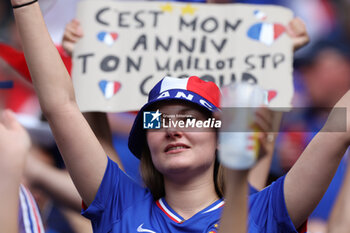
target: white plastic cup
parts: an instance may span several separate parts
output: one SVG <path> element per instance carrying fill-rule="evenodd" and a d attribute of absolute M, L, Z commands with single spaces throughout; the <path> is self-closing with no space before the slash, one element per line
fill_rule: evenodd
<path fill-rule="evenodd" d="M 236 83 L 223 87 L 222 90 L 221 107 L 223 108 L 222 121 L 224 128 L 222 128 L 219 134 L 219 161 L 225 166 L 232 169 L 242 170 L 251 168 L 257 160 L 259 147 L 257 131 L 252 128 L 254 121 L 254 113 L 257 108 L 267 104 L 267 92 L 258 86 L 246 83 Z"/>

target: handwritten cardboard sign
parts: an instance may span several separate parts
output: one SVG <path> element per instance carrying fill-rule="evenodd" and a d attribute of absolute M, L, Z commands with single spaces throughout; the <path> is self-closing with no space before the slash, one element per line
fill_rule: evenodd
<path fill-rule="evenodd" d="M 235 4 L 198 4 L 155 2 L 123 2 L 86 0 L 79 3 L 77 17 L 80 21 L 85 35 L 76 46 L 73 58 L 73 79 L 78 103 L 82 111 L 121 111 L 138 110 L 147 100 L 147 95 L 151 88 L 163 77 L 167 75 L 180 78 L 195 75 L 205 80 L 214 81 L 219 87 L 234 82 L 246 82 L 255 83 L 269 91 L 269 98 L 272 107 L 289 107 L 293 93 L 292 74 L 292 47 L 291 40 L 285 31 L 286 26 L 293 16 L 291 11 L 282 7 L 274 6 Z"/>

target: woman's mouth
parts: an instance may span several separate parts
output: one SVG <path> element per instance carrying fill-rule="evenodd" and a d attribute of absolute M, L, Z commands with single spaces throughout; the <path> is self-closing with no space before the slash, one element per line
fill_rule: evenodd
<path fill-rule="evenodd" d="M 168 153 L 169 152 L 174 153 L 179 152 L 185 150 L 189 148 L 190 147 L 184 144 L 171 144 L 169 145 L 165 148 L 164 152 Z"/>

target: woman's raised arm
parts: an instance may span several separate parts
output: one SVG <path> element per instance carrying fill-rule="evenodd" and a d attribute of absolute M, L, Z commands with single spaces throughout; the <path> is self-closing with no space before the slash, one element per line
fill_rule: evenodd
<path fill-rule="evenodd" d="M 321 199 L 328 187 L 335 173 L 346 150 L 350 143 L 350 91 L 348 91 L 338 102 L 335 106 L 322 130 L 315 136 L 300 157 L 286 176 L 284 185 L 286 205 L 291 218 L 295 226 L 298 227 L 306 220 Z"/>
<path fill-rule="evenodd" d="M 40 9 L 39 5 L 36 1 L 24 0 L 11 0 L 12 5 L 21 7 L 14 7 L 14 14 L 21 38 L 26 59 L 32 78 L 35 89 L 39 99 L 42 110 L 48 120 L 56 141 L 73 181 L 84 201 L 88 205 L 92 202 L 102 180 L 107 163 L 107 157 L 103 149 L 81 113 L 76 103 L 72 83 L 69 75 L 54 45 L 46 28 Z"/>

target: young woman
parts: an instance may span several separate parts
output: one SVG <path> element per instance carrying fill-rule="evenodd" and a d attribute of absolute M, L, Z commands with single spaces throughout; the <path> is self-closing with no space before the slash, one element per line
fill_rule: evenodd
<path fill-rule="evenodd" d="M 141 188 L 137 186 L 109 160 L 104 151 L 80 112 L 75 101 L 72 83 L 47 32 L 37 3 L 26 0 L 11 0 L 21 36 L 26 57 L 42 109 L 49 122 L 69 172 L 87 208 L 83 214 L 92 220 L 94 232 L 215 232 L 220 223 L 220 232 L 245 232 L 245 202 L 238 199 L 245 195 L 247 171 L 225 170 L 225 206 L 223 210 L 219 183 L 214 180 L 217 142 L 215 132 L 189 132 L 172 129 L 145 132 L 139 128 L 139 121 L 135 120 L 134 129 L 130 136 L 130 147 L 136 155 L 146 162 L 145 171 L 159 173 L 150 177 L 161 177 L 160 183 L 145 183 L 156 187 Z M 249 232 L 295 232 L 305 221 L 324 193 L 350 141 L 350 134 L 346 132 L 332 132 L 337 119 L 331 117 L 322 132 L 317 135 L 288 174 L 264 190 L 250 196 Z M 187 83 L 179 90 L 198 97 L 200 101 L 193 101 L 177 98 L 169 93 L 169 100 L 164 99 L 158 85 L 151 91 L 149 101 L 142 110 L 156 109 L 171 114 L 190 112 L 199 119 L 205 119 L 211 111 L 218 107 L 216 92 L 204 92 L 200 90 L 215 89 L 211 83 L 206 83 L 192 77 L 184 81 L 195 83 L 200 88 L 188 89 Z M 338 102 L 337 107 L 345 107 L 350 104 L 350 92 Z M 170 85 L 168 91 L 173 90 L 176 85 Z M 162 82 L 173 82 L 163 79 L 159 85 L 162 87 Z M 243 209 L 242 215 L 236 213 Z"/>

